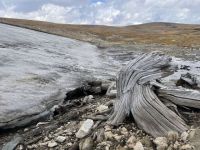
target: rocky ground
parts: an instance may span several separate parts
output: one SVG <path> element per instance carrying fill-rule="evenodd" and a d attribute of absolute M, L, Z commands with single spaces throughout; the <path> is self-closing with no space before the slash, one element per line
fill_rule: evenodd
<path fill-rule="evenodd" d="M 197 137 L 199 137 L 200 129 L 192 129 L 187 132 L 185 132 L 180 135 L 174 131 L 169 132 L 167 137 L 160 137 L 154 138 L 148 135 L 138 128 L 131 116 L 122 124 L 118 126 L 112 126 L 107 124 L 106 121 L 113 108 L 113 102 L 117 99 L 112 94 L 100 96 L 98 95 L 90 95 L 71 100 L 67 100 L 63 106 L 61 107 L 56 106 L 53 117 L 49 119 L 27 127 L 23 129 L 19 129 L 12 132 L 2 134 L 0 138 L 0 148 L 9 146 L 13 146 L 17 143 L 21 143 L 17 148 L 17 150 L 30 149 L 35 149 L 39 150 L 50 149 L 60 150 L 64 149 L 75 150 L 95 150 L 93 149 L 102 150 L 132 150 L 130 149 L 139 150 L 151 150 L 155 149 L 162 150 L 187 150 L 198 149 L 199 142 Z"/>

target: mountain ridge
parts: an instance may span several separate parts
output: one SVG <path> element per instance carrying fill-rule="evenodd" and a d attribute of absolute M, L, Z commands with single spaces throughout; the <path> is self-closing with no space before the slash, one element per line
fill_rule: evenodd
<path fill-rule="evenodd" d="M 101 47 L 118 46 L 140 44 L 149 44 L 170 45 L 174 45 L 180 47 L 195 47 L 200 48 L 200 25 L 194 24 L 184 24 L 164 22 L 158 22 L 146 23 L 138 25 L 118 26 L 94 25 L 89 25 L 67 24 L 61 24 L 41 21 L 37 21 L 20 19 L 4 18 L 0 18 L 0 23 L 2 23 L 21 27 L 39 31 L 66 37 L 83 41 L 89 42 L 96 45 Z"/>

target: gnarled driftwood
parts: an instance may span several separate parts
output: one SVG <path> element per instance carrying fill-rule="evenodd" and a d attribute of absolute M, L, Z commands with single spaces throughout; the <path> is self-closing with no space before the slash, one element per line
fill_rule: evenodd
<path fill-rule="evenodd" d="M 117 96 L 118 100 L 115 103 L 114 107 L 114 111 L 110 118 L 108 122 L 114 125 L 121 123 L 126 118 L 124 117 L 128 116 L 131 112 L 135 121 L 139 127 L 148 133 L 155 137 L 160 136 L 165 136 L 168 132 L 172 130 L 180 132 L 184 132 L 188 128 L 183 119 L 181 119 L 178 115 L 163 104 L 154 92 L 153 87 L 150 82 L 155 80 L 161 78 L 166 75 L 166 71 L 170 66 L 171 57 L 166 56 L 158 53 L 154 53 L 144 54 L 139 56 L 122 68 L 118 75 L 117 80 Z M 163 89 L 159 91 L 161 95 L 171 100 L 171 98 L 168 90 L 166 95 Z M 176 92 L 175 97 L 177 102 L 181 96 L 181 92 Z M 190 101 L 191 97 L 188 97 L 188 101 Z M 183 94 L 182 98 L 185 96 Z M 178 102 L 175 103 L 178 104 Z"/>

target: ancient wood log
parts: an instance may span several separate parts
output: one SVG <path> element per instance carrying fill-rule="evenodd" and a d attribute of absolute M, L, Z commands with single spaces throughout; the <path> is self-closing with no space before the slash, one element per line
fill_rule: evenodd
<path fill-rule="evenodd" d="M 152 53 L 148 54 L 144 54 L 139 56 L 122 68 L 118 75 L 116 85 L 117 83 L 117 99 L 118 99 L 115 103 L 114 107 L 114 111 L 110 117 L 108 122 L 114 125 L 121 123 L 125 118 L 127 116 L 132 112 L 133 117 L 139 128 L 140 128 L 155 137 L 160 136 L 165 136 L 168 132 L 172 130 L 180 132 L 180 133 L 184 131 L 188 128 L 183 119 L 182 119 L 174 112 L 164 105 L 154 92 L 153 87 L 150 83 L 155 80 L 161 78 L 166 75 L 166 71 L 170 66 L 171 58 L 167 56 L 157 53 Z"/>

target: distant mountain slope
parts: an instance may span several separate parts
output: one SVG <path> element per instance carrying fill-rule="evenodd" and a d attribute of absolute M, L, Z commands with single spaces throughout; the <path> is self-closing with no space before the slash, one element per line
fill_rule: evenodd
<path fill-rule="evenodd" d="M 91 25 L 79 25 L 63 24 L 59 24 L 47 22 L 27 20 L 18 19 L 0 18 L 0 23 L 4 23 L 8 24 L 27 28 L 35 30 L 49 33 L 63 36 L 84 41 L 90 42 L 97 45 L 104 47 L 104 46 L 117 45 L 131 45 L 136 43 L 170 45 L 176 45 L 182 47 L 200 47 L 200 25 L 181 24 L 173 23 L 164 23 L 160 22 L 154 23 L 148 23 L 139 25 L 135 25 L 119 27 L 113 26 Z"/>

